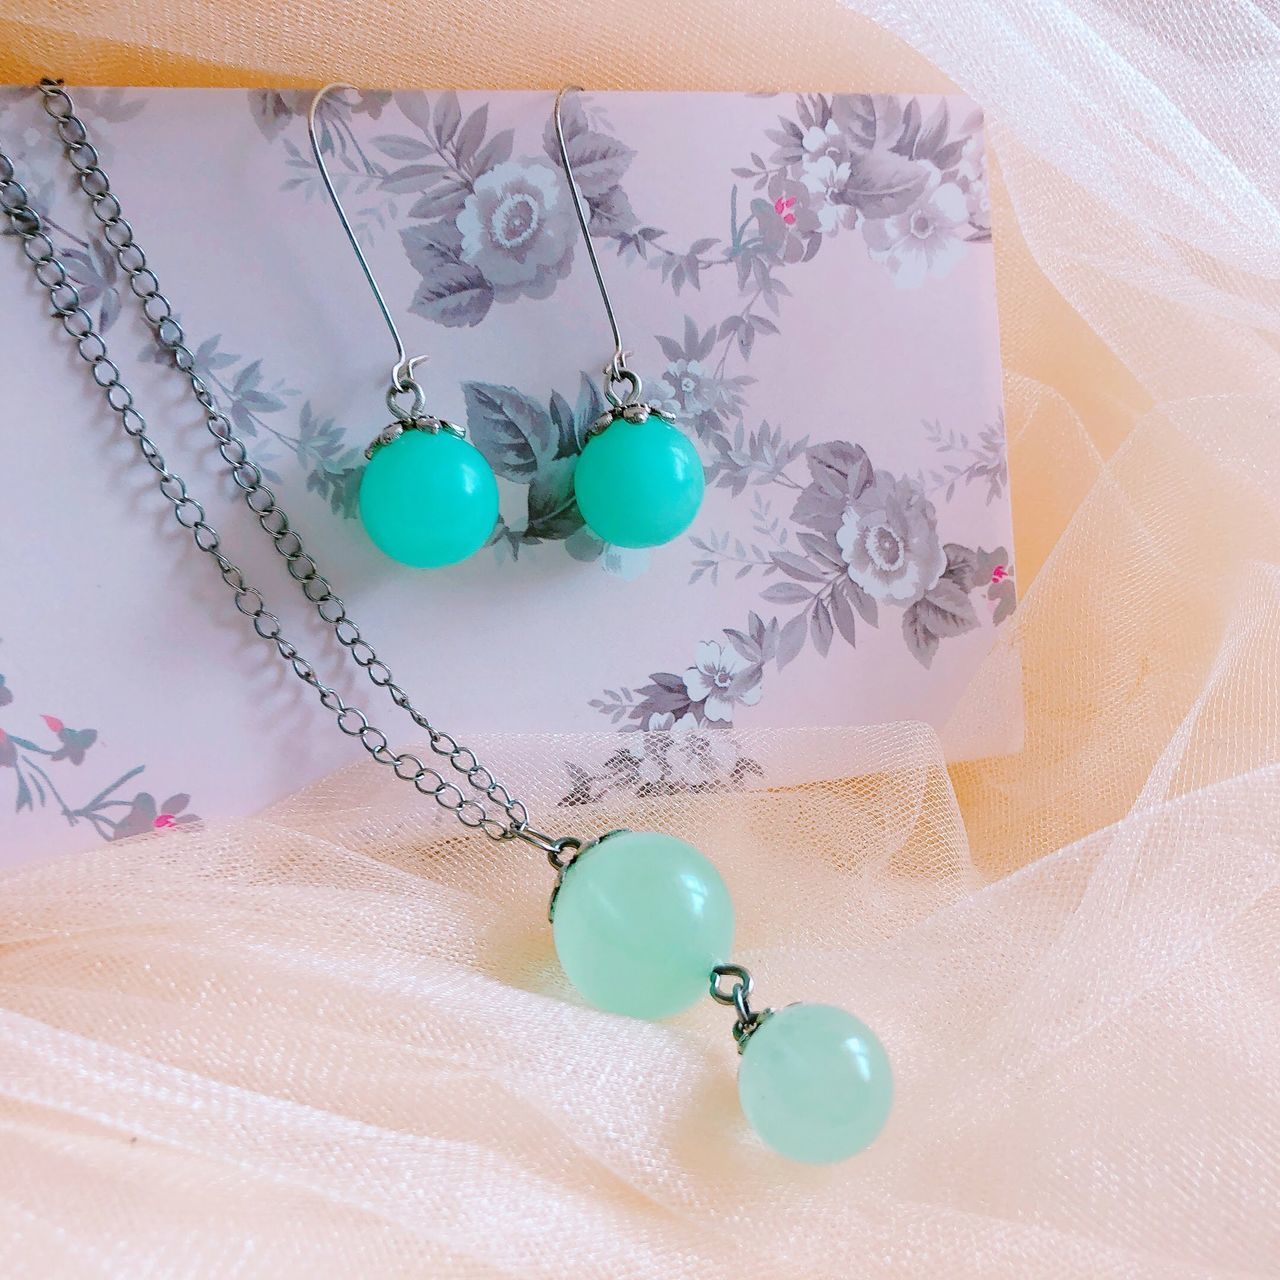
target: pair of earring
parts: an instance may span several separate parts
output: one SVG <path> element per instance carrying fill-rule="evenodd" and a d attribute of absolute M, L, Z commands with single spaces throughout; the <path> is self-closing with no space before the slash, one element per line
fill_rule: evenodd
<path fill-rule="evenodd" d="M 352 87 L 333 83 L 315 94 L 308 115 L 309 138 L 322 180 L 395 343 L 397 355 L 385 401 L 394 419 L 369 445 L 359 491 L 359 514 L 372 541 L 389 557 L 414 567 L 441 567 L 463 560 L 488 542 L 498 518 L 498 490 L 492 467 L 460 427 L 426 412 L 426 397 L 413 372 L 424 356 L 410 358 L 337 193 L 324 160 L 316 124 L 317 110 L 327 94 Z M 643 401 L 641 379 L 628 368 L 619 328 L 589 232 L 587 216 L 568 155 L 561 117 L 562 100 L 577 88 L 569 85 L 557 95 L 553 111 L 557 141 L 574 208 L 614 340 L 614 355 L 604 370 L 604 393 L 609 407 L 587 431 L 574 473 L 575 496 L 586 526 L 603 541 L 626 548 L 652 547 L 673 540 L 693 522 L 702 500 L 705 476 L 695 448 L 666 412 Z"/>

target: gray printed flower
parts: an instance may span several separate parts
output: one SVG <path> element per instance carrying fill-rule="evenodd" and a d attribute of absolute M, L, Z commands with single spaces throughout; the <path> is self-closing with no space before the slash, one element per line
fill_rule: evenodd
<path fill-rule="evenodd" d="M 956 167 L 956 177 L 963 182 L 985 181 L 985 154 L 981 135 L 975 134 L 965 140 L 961 149 L 959 162 Z"/>
<path fill-rule="evenodd" d="M 957 182 L 965 194 L 970 220 L 975 227 L 986 228 L 990 226 L 991 214 L 989 190 L 986 178 L 985 159 L 980 135 L 975 135 L 967 139 L 962 148 L 961 159 L 956 172 Z"/>
<path fill-rule="evenodd" d="M 724 762 L 720 741 L 726 737 L 721 731 L 699 731 L 698 719 L 690 712 L 678 717 L 671 713 L 651 715 L 644 727 L 638 772 L 641 781 L 650 785 L 696 785 L 707 782 L 709 775 L 722 776 L 732 768 L 734 758 Z M 649 736 L 658 734 L 670 735 L 663 737 Z"/>
<path fill-rule="evenodd" d="M 886 264 L 899 288 L 916 288 L 928 277 L 946 275 L 962 255 L 969 221 L 969 209 L 965 193 L 956 181 L 941 181 L 937 170 L 932 170 L 928 186 L 903 213 L 879 219 L 865 219 L 863 224 L 864 239 L 871 257 Z"/>
<path fill-rule="evenodd" d="M 856 210 L 842 201 L 842 194 L 851 177 L 852 155 L 847 136 L 833 118 L 821 126 L 815 123 L 805 130 L 802 141 L 804 155 L 800 167 L 799 178 L 803 186 L 816 200 L 811 201 L 821 231 L 826 235 L 835 232 L 845 219 L 841 216 L 854 214 Z"/>
<path fill-rule="evenodd" d="M 754 705 L 761 696 L 762 669 L 759 665 L 750 662 L 730 646 L 707 641 L 699 644 L 694 665 L 684 673 L 684 683 L 692 703 L 701 704 L 706 721 L 732 723 L 734 705 Z"/>
<path fill-rule="evenodd" d="M 681 788 L 700 788 L 731 776 L 740 755 L 739 746 L 723 728 L 683 729 L 677 725 L 677 732 L 659 744 L 652 739 L 645 739 L 662 750 L 663 780 Z"/>
<path fill-rule="evenodd" d="M 504 302 L 522 296 L 539 299 L 550 297 L 557 280 L 566 277 L 570 267 L 575 233 L 569 195 L 563 176 L 548 160 L 506 161 L 476 179 L 455 224 L 461 237 L 460 258 L 477 269 L 492 286 L 495 298 Z"/>
<path fill-rule="evenodd" d="M 696 728 L 698 720 L 691 714 L 685 714 L 677 718 L 674 713 L 654 713 L 649 716 L 644 726 L 645 732 L 683 731 Z"/>
<path fill-rule="evenodd" d="M 850 579 L 874 599 L 904 606 L 921 598 L 937 584 L 947 567 L 947 559 L 937 534 L 935 510 L 915 481 L 877 469 L 871 482 L 847 506 L 835 536 Z"/>
<path fill-rule="evenodd" d="M 148 832 L 172 829 L 199 822 L 198 816 L 185 811 L 191 799 L 187 794 L 178 794 L 170 797 L 158 804 L 154 796 L 146 791 L 135 796 L 127 811 L 116 823 L 110 839 L 119 840 Z"/>
<path fill-rule="evenodd" d="M 838 204 L 838 197 L 849 180 L 851 167 L 848 161 L 838 163 L 826 154 L 804 164 L 801 179 L 805 189 L 818 198 L 816 209 L 819 227 L 825 235 L 835 232 L 841 224 L 841 215 L 852 212 L 850 206 Z"/>
<path fill-rule="evenodd" d="M 806 165 L 816 160 L 827 158 L 836 166 L 850 162 L 851 154 L 848 137 L 834 119 L 828 119 L 825 125 L 813 124 L 804 131 L 802 141 Z"/>
<path fill-rule="evenodd" d="M 718 380 L 704 368 L 700 360 L 680 358 L 670 363 L 665 372 L 661 387 L 661 407 L 693 416 L 715 408 L 721 397 L 721 389 Z"/>

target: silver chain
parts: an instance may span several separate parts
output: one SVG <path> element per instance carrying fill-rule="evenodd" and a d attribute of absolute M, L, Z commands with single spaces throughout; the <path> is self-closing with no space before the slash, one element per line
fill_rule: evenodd
<path fill-rule="evenodd" d="M 411 753 L 391 751 L 386 734 L 370 722 L 365 712 L 321 681 L 315 668 L 283 634 L 278 617 L 267 609 L 262 595 L 222 552 L 220 538 L 182 478 L 170 469 L 147 431 L 147 425 L 69 277 L 7 154 L 0 148 L 0 206 L 59 319 L 126 432 L 156 475 L 158 487 L 198 549 L 214 559 L 240 613 L 249 618 L 257 635 L 271 644 L 297 677 L 313 688 L 344 734 L 357 738 L 375 761 L 386 766 L 467 825 L 498 841 L 518 837 L 544 850 L 553 861 L 580 842 L 571 837 L 552 837 L 529 826 L 527 810 L 470 750 L 436 727 L 413 704 L 361 633 L 313 559 L 198 371 L 180 326 L 99 163 L 99 155 L 61 82 L 46 80 L 39 85 L 44 110 L 53 121 L 65 155 L 159 346 L 187 378 L 220 454 L 244 500 L 287 564 L 290 575 L 356 664 L 428 735 L 430 745 L 482 799 L 471 798 L 455 783 Z"/>

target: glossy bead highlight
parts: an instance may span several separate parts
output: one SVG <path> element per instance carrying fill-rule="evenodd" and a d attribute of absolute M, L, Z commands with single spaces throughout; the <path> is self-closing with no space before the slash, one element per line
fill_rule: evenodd
<path fill-rule="evenodd" d="M 893 1093 L 892 1074 L 886 1052 L 874 1033 L 853 1015 L 840 1008 L 822 1004 L 794 1004 L 778 1010 L 766 1017 L 746 1041 L 739 1069 L 739 1097 L 746 1118 L 763 1142 L 781 1155 L 800 1162 L 816 1164 L 833 1163 L 856 1154 L 872 1143 L 889 1116 Z"/>
<path fill-rule="evenodd" d="M 553 906 L 553 940 L 564 972 L 586 1001 L 605 1011 L 656 1020 L 679 1012 L 706 996 L 709 971 L 729 956 L 733 935 L 733 910 L 727 888 L 713 864 L 694 847 L 674 837 L 650 832 L 617 832 L 586 848 L 566 870 Z"/>
<path fill-rule="evenodd" d="M 589 529 L 603 541 L 625 548 L 647 548 L 671 541 L 689 527 L 699 511 L 705 485 L 702 463 L 691 441 L 676 427 L 653 414 L 641 423 L 617 420 L 587 441 L 577 462 L 574 481 L 578 507 Z"/>
<path fill-rule="evenodd" d="M 471 443 L 445 430 L 431 432 L 413 428 L 375 450 L 362 475 L 359 494 L 359 515 L 371 539 L 386 555 L 408 566 L 428 568 L 445 566 L 467 558 L 487 542 L 498 518 L 498 492 L 494 474 L 486 459 Z"/>

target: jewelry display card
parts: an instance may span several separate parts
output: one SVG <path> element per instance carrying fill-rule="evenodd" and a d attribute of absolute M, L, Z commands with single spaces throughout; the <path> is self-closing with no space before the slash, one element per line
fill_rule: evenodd
<path fill-rule="evenodd" d="M 1016 604 L 983 134 L 976 107 L 963 97 L 592 93 L 566 99 L 567 140 L 627 349 L 647 400 L 674 414 L 706 464 L 706 500 L 689 533 L 649 552 L 605 546 L 582 525 L 571 482 L 584 431 L 602 411 L 601 372 L 613 346 L 554 143 L 551 92 L 364 92 L 327 100 L 319 116 L 338 190 L 418 369 L 430 412 L 462 425 L 500 477 L 501 519 L 490 545 L 451 569 L 411 570 L 379 554 L 355 515 L 364 448 L 390 419 L 383 401 L 396 352 L 322 185 L 307 141 L 305 91 L 83 89 L 76 96 L 115 190 L 211 388 L 365 636 L 431 720 L 454 734 L 619 732 L 640 761 L 646 729 L 671 728 L 721 741 L 737 727 L 859 725 L 911 718 L 936 725 L 952 758 L 1011 750 L 1020 735 L 1017 709 L 979 741 L 947 721 Z M 197 553 L 61 330 L 14 237 L 0 241 L 0 390 L 5 484 L 0 518 L 0 862 L 208 817 L 248 812 L 362 754 L 238 614 L 210 559 Z M 307 607 L 234 487 L 181 377 L 159 357 L 120 269 L 99 236 L 36 94 L 0 89 L 0 137 L 170 466 L 185 477 L 235 560 L 321 674 L 399 742 L 422 735 L 349 665 Z"/>

